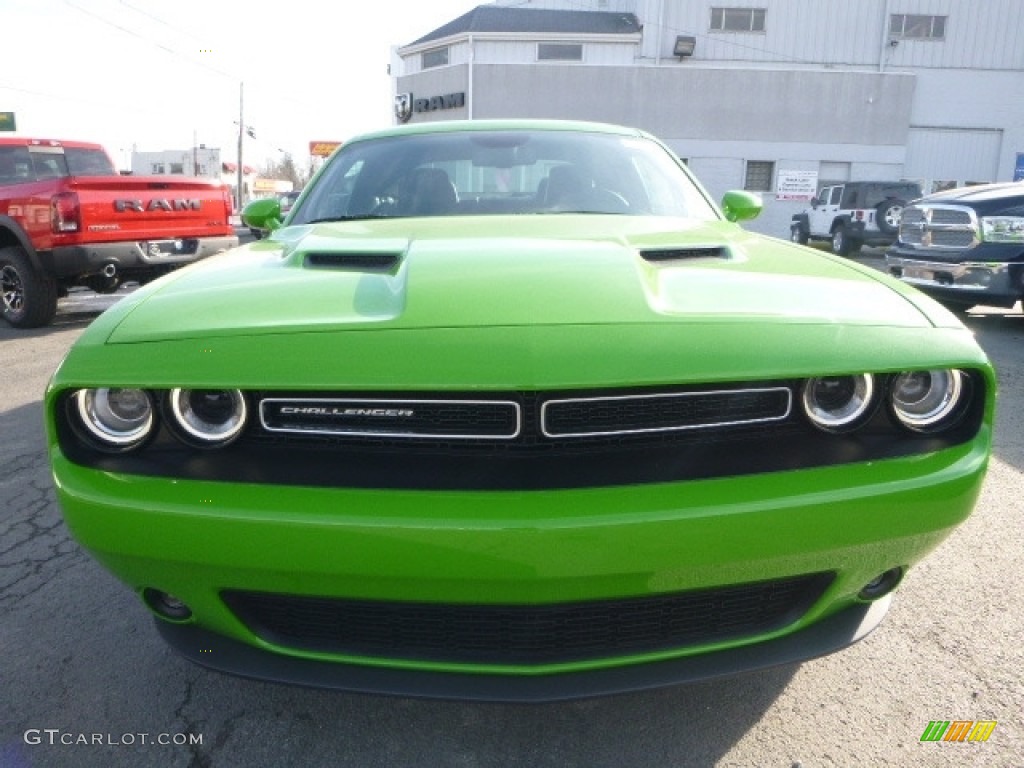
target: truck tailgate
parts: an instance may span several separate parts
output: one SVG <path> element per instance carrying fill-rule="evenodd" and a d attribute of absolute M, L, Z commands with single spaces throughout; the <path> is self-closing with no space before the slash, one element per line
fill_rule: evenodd
<path fill-rule="evenodd" d="M 219 183 L 196 178 L 115 176 L 111 177 L 71 177 L 66 180 L 68 188 L 77 194 L 81 219 L 80 239 L 90 242 L 117 241 L 131 239 L 145 240 L 206 237 L 232 235 L 234 231 L 230 223 L 231 199 L 227 186 Z"/>

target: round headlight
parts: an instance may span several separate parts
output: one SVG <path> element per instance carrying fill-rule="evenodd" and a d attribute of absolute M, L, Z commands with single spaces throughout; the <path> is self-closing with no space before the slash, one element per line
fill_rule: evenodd
<path fill-rule="evenodd" d="M 876 403 L 874 378 L 870 373 L 843 376 L 818 377 L 807 380 L 803 386 L 802 401 L 804 410 L 807 416 L 816 427 L 829 432 L 841 432 L 851 430 L 857 427 L 870 417 Z"/>
<path fill-rule="evenodd" d="M 125 451 L 142 444 L 152 433 L 155 421 L 152 401 L 148 393 L 142 389 L 116 388 L 81 389 L 73 396 L 79 422 L 87 431 L 87 435 L 96 448 L 111 451 Z"/>
<path fill-rule="evenodd" d="M 168 401 L 174 425 L 183 437 L 202 446 L 218 446 L 227 444 L 236 438 L 246 426 L 247 408 L 244 396 L 237 390 L 194 390 L 177 388 L 170 391 Z"/>
<path fill-rule="evenodd" d="M 963 371 L 946 369 L 938 370 L 904 372 L 893 379 L 890 389 L 890 394 L 893 412 L 901 424 L 914 431 L 925 432 L 940 430 L 955 423 L 962 411 L 961 407 L 966 389 Z"/>

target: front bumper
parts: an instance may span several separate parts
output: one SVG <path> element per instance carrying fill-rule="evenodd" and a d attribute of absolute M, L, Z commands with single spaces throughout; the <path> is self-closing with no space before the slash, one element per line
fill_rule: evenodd
<path fill-rule="evenodd" d="M 886 262 L 889 273 L 902 280 L 939 299 L 966 304 L 982 304 L 1011 308 L 1024 293 L 1024 264 L 1001 262 L 966 261 L 952 263 L 902 256 L 897 253 L 886 254 Z"/>
<path fill-rule="evenodd" d="M 347 664 L 272 653 L 192 625 L 177 625 L 157 620 L 157 628 L 165 641 L 189 661 L 222 672 L 274 682 L 354 692 L 426 698 L 529 703 L 551 702 L 639 691 L 718 678 L 799 662 L 832 653 L 863 639 L 880 624 L 891 604 L 891 595 L 869 604 L 855 604 L 803 630 L 751 646 L 741 646 L 713 653 L 582 672 L 564 672 L 534 677 L 495 674 L 468 674 L 438 671 L 419 671 Z"/>
<path fill-rule="evenodd" d="M 928 455 L 825 468 L 689 482 L 549 491 L 402 491 L 270 486 L 119 475 L 76 466 L 51 447 L 60 501 L 74 536 L 116 575 L 139 592 L 152 588 L 174 595 L 192 609 L 188 622 L 161 628 L 173 645 L 201 664 L 256 677 L 350 689 L 426 695 L 520 699 L 550 699 L 650 687 L 785 663 L 827 653 L 862 637 L 880 620 L 884 605 L 868 609 L 857 593 L 882 572 L 911 565 L 940 543 L 970 511 L 983 481 L 989 434 L 986 426 L 973 441 Z M 780 626 L 692 645 L 544 663 L 429 659 L 392 652 L 385 637 L 376 653 L 320 650 L 261 634 L 230 608 L 224 594 L 235 590 L 321 598 L 461 606 L 498 605 L 556 606 L 576 602 L 657 596 L 818 573 L 833 575 L 822 595 Z"/>

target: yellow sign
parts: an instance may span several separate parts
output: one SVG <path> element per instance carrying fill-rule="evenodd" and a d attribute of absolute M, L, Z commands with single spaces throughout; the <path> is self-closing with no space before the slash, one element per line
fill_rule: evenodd
<path fill-rule="evenodd" d="M 309 144 L 309 151 L 311 156 L 326 157 L 330 156 L 337 148 L 341 146 L 342 142 L 336 141 L 311 141 Z"/>

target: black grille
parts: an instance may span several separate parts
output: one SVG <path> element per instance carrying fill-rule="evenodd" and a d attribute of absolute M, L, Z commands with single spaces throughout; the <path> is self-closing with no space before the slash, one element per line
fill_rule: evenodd
<path fill-rule="evenodd" d="M 260 417 L 263 428 L 271 432 L 348 436 L 407 438 L 485 439 L 512 439 L 520 433 L 520 408 L 518 403 L 505 401 L 337 398 L 267 398 L 260 402 Z"/>
<path fill-rule="evenodd" d="M 791 411 L 792 389 L 786 386 L 701 391 L 662 392 L 564 397 L 526 396 L 521 393 L 505 398 L 487 400 L 426 397 L 341 398 L 328 396 L 295 397 L 270 395 L 260 400 L 260 417 L 263 428 L 272 433 L 350 437 L 410 439 L 436 438 L 454 440 L 511 440 L 522 435 L 525 440 L 610 436 L 756 425 L 785 419 Z"/>
<path fill-rule="evenodd" d="M 638 433 L 694 429 L 770 422 L 786 419 L 791 407 L 791 391 L 787 388 L 583 398 L 547 401 L 542 408 L 542 431 L 549 437 L 565 437 Z"/>
<path fill-rule="evenodd" d="M 221 596 L 230 608 L 259 638 L 281 647 L 375 658 L 453 662 L 529 665 L 614 657 L 630 654 L 680 649 L 718 641 L 754 636 L 779 629 L 799 619 L 810 608 L 833 580 L 831 572 L 658 596 L 547 605 L 461 605 L 364 601 L 226 590 Z"/>

